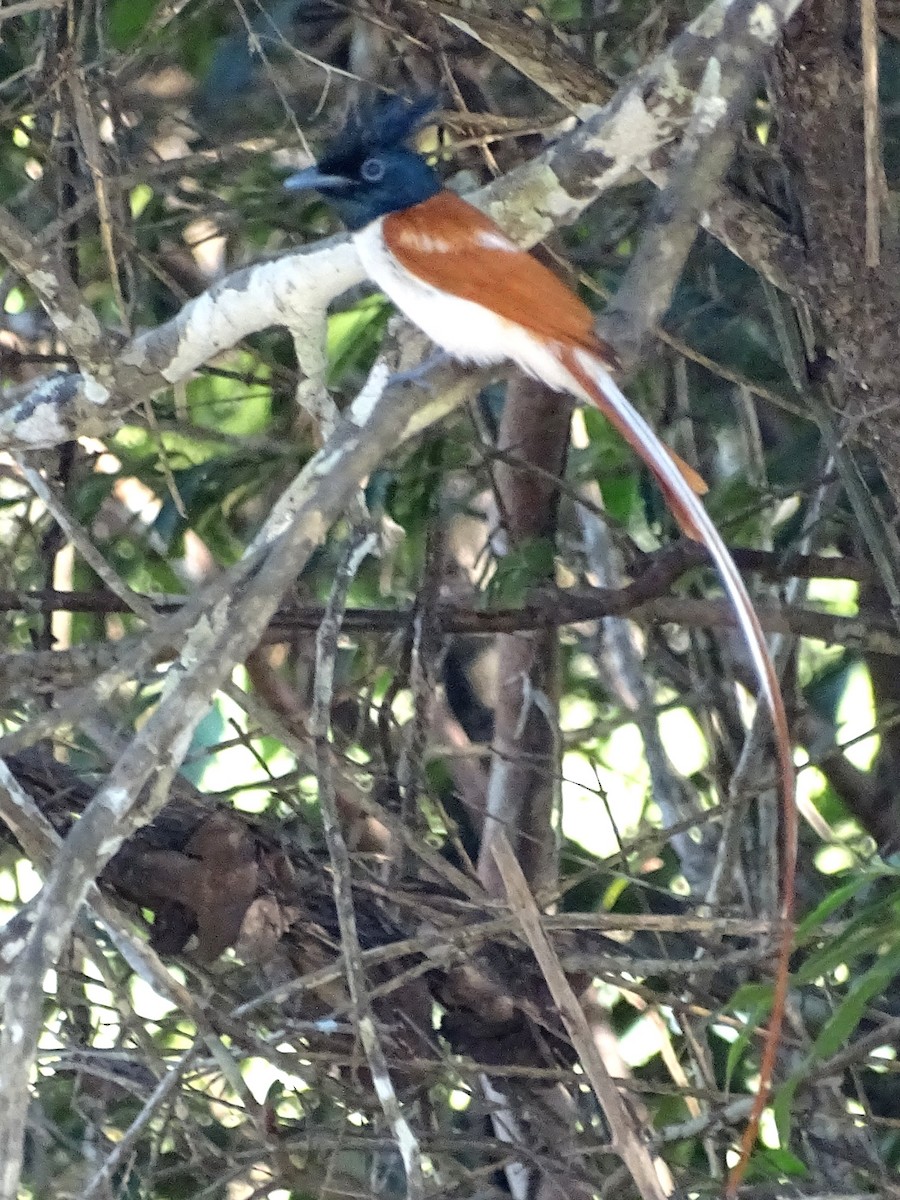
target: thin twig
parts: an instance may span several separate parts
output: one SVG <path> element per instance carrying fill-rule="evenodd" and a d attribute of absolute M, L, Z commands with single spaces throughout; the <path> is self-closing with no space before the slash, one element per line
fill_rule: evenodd
<path fill-rule="evenodd" d="M 716 597 L 702 598 L 667 595 L 667 582 L 655 577 L 618 588 L 536 589 L 521 607 L 480 608 L 474 596 L 471 602 L 442 602 L 435 611 L 435 625 L 441 632 L 485 635 L 573 625 L 614 616 L 626 616 L 640 624 L 670 623 L 703 628 L 734 627 L 728 604 Z M 758 607 L 759 620 L 766 632 L 779 632 L 886 655 L 900 655 L 900 636 L 891 617 L 865 610 L 851 617 L 789 604 L 765 603 Z M 0 592 L 0 611 L 114 613 L 132 611 L 132 606 L 104 593 L 73 593 L 44 590 L 32 593 Z M 408 626 L 414 616 L 410 610 L 359 606 L 348 611 L 343 626 L 345 632 L 374 635 L 394 632 Z M 316 631 L 325 609 L 319 604 L 297 604 L 274 615 L 265 634 L 267 642 L 284 640 L 299 631 Z M 169 615 L 173 624 L 155 636 L 155 647 L 178 645 L 188 602 L 182 597 L 147 598 L 159 615 Z M 11 666 L 19 656 L 23 665 L 40 661 L 25 654 L 5 656 Z M 139 642 L 128 641 L 128 653 L 141 648 Z M 49 732 L 65 722 L 44 726 Z M 49 666 L 46 654 L 41 659 L 45 669 Z M 7 753 L 10 746 L 3 742 L 0 749 Z"/>
<path fill-rule="evenodd" d="M 496 864 L 506 890 L 510 905 L 520 921 L 524 935 L 537 960 L 560 1015 L 605 1116 L 612 1135 L 613 1147 L 630 1171 L 640 1195 L 646 1200 L 665 1200 L 668 1193 L 663 1189 L 657 1167 L 598 1051 L 582 1008 L 563 971 L 557 956 L 544 931 L 541 916 L 516 859 L 504 834 L 500 832 L 493 840 L 492 848 Z"/>
<path fill-rule="evenodd" d="M 153 626 L 160 620 L 160 614 L 150 601 L 127 586 L 96 548 L 88 531 L 70 514 L 58 492 L 37 470 L 27 464 L 20 455 L 13 455 L 28 485 L 49 511 L 68 539 L 85 561 L 106 585 L 130 610 Z"/>
<path fill-rule="evenodd" d="M 865 176 L 865 264 L 871 268 L 879 267 L 881 258 L 880 236 L 883 175 L 878 88 L 878 51 L 877 0 L 860 0 L 862 61 L 863 67 L 863 101 Z"/>
<path fill-rule="evenodd" d="M 155 1116 L 168 1101 L 181 1082 L 185 1071 L 196 1053 L 196 1043 L 189 1047 L 169 1069 L 144 1103 L 140 1111 L 91 1179 L 82 1194 L 82 1200 L 89 1200 L 98 1194 L 109 1195 L 113 1177 L 132 1153 L 138 1140 Z"/>
<path fill-rule="evenodd" d="M 3 1084 L 0 1090 L 0 1141 L 6 1154 L 0 1175 L 0 1199 L 16 1200 L 22 1167 L 29 1077 L 42 1025 L 43 979 L 60 954 L 93 881 L 129 835 L 154 817 L 167 799 L 169 787 L 216 689 L 258 642 L 281 597 L 357 490 L 360 482 L 400 439 L 411 423 L 429 423 L 468 393 L 463 387 L 454 395 L 423 399 L 416 389 L 399 388 L 384 402 L 381 396 L 354 411 L 288 489 L 244 561 L 212 582 L 206 595 L 224 587 L 220 601 L 209 607 L 203 593 L 187 604 L 194 617 L 177 669 L 171 672 L 159 705 L 134 738 L 63 843 L 37 904 L 34 920 L 8 986 L 0 1044 Z"/>
<path fill-rule="evenodd" d="M 334 674 L 341 620 L 349 588 L 362 561 L 376 547 L 377 539 L 373 532 L 358 527 L 352 535 L 338 570 L 316 641 L 316 662 L 313 706 L 309 728 L 315 743 L 319 797 L 324 833 L 333 868 L 333 888 L 340 932 L 346 978 L 356 1025 L 370 1069 L 373 1083 L 384 1113 L 393 1131 L 406 1171 L 408 1195 L 415 1200 L 424 1196 L 424 1182 L 420 1146 L 412 1128 L 401 1110 L 378 1032 L 362 961 L 353 897 L 351 863 L 338 812 L 333 776 L 330 735 Z"/>

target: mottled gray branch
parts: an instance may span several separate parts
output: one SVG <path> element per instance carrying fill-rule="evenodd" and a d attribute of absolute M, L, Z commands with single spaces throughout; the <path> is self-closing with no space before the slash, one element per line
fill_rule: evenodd
<path fill-rule="evenodd" d="M 470 393 L 460 386 L 431 399 L 409 386 L 384 394 L 383 389 L 364 394 L 289 490 L 289 502 L 277 507 L 257 544 L 270 549 L 250 555 L 229 578 L 227 592 L 221 593 L 222 580 L 215 581 L 211 593 L 219 598 L 205 607 L 191 629 L 178 663 L 171 669 L 159 705 L 129 745 L 66 838 L 38 900 L 34 918 L 8 985 L 0 1049 L 5 1085 L 0 1092 L 0 1141 L 5 1155 L 0 1172 L 0 1200 L 16 1200 L 28 1103 L 28 1082 L 41 1028 L 42 982 L 47 970 L 56 962 L 96 877 L 128 837 L 153 818 L 166 802 L 171 781 L 216 690 L 258 642 L 283 595 L 354 494 L 361 480 L 401 442 L 408 430 L 437 419 Z"/>
<path fill-rule="evenodd" d="M 75 284 L 60 265 L 53 251 L 40 248 L 30 231 L 5 209 L 0 207 L 0 254 L 14 271 L 28 283 L 47 313 L 57 332 L 77 359 L 82 370 L 90 379 L 89 393 L 101 403 L 115 351 L 109 333 L 103 330 L 98 319 Z"/>
<path fill-rule="evenodd" d="M 515 18 L 479 13 L 448 0 L 428 0 L 428 8 L 440 12 L 444 20 L 485 46 L 532 81 L 562 106 L 587 121 L 598 111 L 598 106 L 612 99 L 613 89 L 602 74 L 572 57 L 570 46 L 534 37 L 534 28 L 515 22 Z M 708 231 L 774 285 L 788 292 L 796 292 L 803 262 L 803 244 L 763 204 L 751 202 L 725 181 L 702 221 Z M 680 104 L 685 91 L 690 91 L 689 77 L 708 51 L 708 35 L 722 17 L 725 4 L 715 3 L 656 60 L 634 76 L 629 86 L 640 80 L 648 80 L 644 93 L 650 110 L 656 108 L 650 76 L 682 81 Z M 658 187 L 665 187 L 672 148 L 667 142 L 654 153 L 650 163 L 634 168 Z M 660 106 L 670 106 L 670 97 L 660 88 Z M 660 119 L 669 119 L 663 108 Z"/>
<path fill-rule="evenodd" d="M 644 343 L 665 314 L 696 236 L 702 216 L 712 203 L 732 159 L 740 120 L 757 80 L 763 56 L 773 46 L 771 37 L 758 36 L 750 25 L 746 39 L 723 43 L 718 53 L 709 57 L 689 122 L 673 160 L 667 184 L 657 196 L 642 230 L 639 246 L 630 263 L 625 278 L 604 313 L 600 325 L 603 337 L 613 345 L 624 366 L 639 360 Z M 775 22 L 761 28 L 771 35 Z"/>
<path fill-rule="evenodd" d="M 275 325 L 285 325 L 317 347 L 321 341 L 322 315 L 333 299 L 363 280 L 363 271 L 352 245 L 343 237 L 322 241 L 308 252 L 295 252 L 233 272 L 186 305 L 172 320 L 123 344 L 113 363 L 105 365 L 102 388 L 95 374 L 77 373 L 47 377 L 30 386 L 14 389 L 4 395 L 4 409 L 0 414 L 0 444 L 23 450 L 52 447 L 80 435 L 99 435 L 117 427 L 129 410 L 175 383 L 185 379 L 206 362 L 250 334 Z M 9 245 L 4 238 L 3 214 L 0 210 L 0 254 L 8 256 Z M 60 334 L 78 356 L 71 340 L 55 321 Z"/>
<path fill-rule="evenodd" d="M 37 11 L 46 10 L 64 6 L 67 0 L 16 0 L 4 7 L 0 13 L 0 24 L 10 19 Z"/>
<path fill-rule="evenodd" d="M 319 336 L 322 312 L 333 299 L 364 278 L 357 257 L 346 239 L 333 238 L 313 248 L 233 272 L 192 301 L 171 321 L 124 344 L 112 364 L 95 353 L 102 337 L 98 322 L 77 293 L 60 287 L 23 229 L 0 210 L 0 253 L 31 282 L 63 339 L 89 368 L 80 374 L 58 375 L 6 394 L 0 417 L 0 444 L 20 449 L 54 446 L 79 435 L 100 435 L 116 427 L 131 408 L 186 377 L 215 355 L 234 346 L 242 337 L 274 325 L 290 327 L 296 340 L 307 330 L 311 341 Z M 662 152 L 678 138 L 691 119 L 694 100 L 709 59 L 733 47 L 771 45 L 799 0 L 715 0 L 662 54 L 618 92 L 614 99 L 545 153 L 469 197 L 498 221 L 522 246 L 531 247 L 559 225 L 571 223 L 604 192 L 620 183 L 635 168 L 652 173 Z M 741 219 L 716 231 L 734 249 L 782 285 L 786 282 L 775 260 L 781 252 L 768 247 L 766 267 L 755 262 L 753 247 L 740 249 Z"/>
<path fill-rule="evenodd" d="M 660 186 L 665 182 L 673 145 L 689 123 L 707 65 L 712 58 L 730 59 L 732 54 L 757 53 L 773 44 L 801 0 L 715 0 L 654 60 L 632 76 L 609 103 L 594 112 L 584 123 L 538 158 L 500 178 L 484 191 L 484 208 L 525 245 L 543 238 L 553 227 L 573 223 L 598 196 L 624 180 L 632 170 L 639 170 Z M 713 217 L 705 220 L 711 231 L 733 251 L 778 286 L 794 291 L 787 266 L 796 267 L 802 252 L 799 244 L 770 220 L 733 197 L 720 198 Z M 522 195 L 528 198 L 528 207 L 520 212 Z"/>

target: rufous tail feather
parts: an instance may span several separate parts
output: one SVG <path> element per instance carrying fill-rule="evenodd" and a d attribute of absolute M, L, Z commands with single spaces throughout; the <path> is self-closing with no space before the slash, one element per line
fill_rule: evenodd
<path fill-rule="evenodd" d="M 739 1160 L 729 1175 L 725 1195 L 733 1198 L 743 1177 L 758 1133 L 760 1117 L 770 1095 L 788 993 L 798 832 L 792 747 L 781 689 L 757 613 L 731 555 L 696 492 L 707 490 L 700 476 L 669 450 L 624 395 L 597 356 L 582 348 L 565 346 L 560 353 L 561 361 L 578 385 L 576 390 L 596 406 L 627 441 L 655 476 L 683 533 L 705 545 L 718 572 L 751 655 L 762 697 L 771 715 L 778 770 L 781 809 L 780 882 L 780 907 L 781 929 L 774 981 L 772 1007 L 761 1059 L 759 1085 L 741 1144 Z"/>
<path fill-rule="evenodd" d="M 672 458 L 686 482 L 695 495 L 702 496 L 708 492 L 708 485 L 701 475 L 670 447 L 666 446 L 666 450 Z"/>

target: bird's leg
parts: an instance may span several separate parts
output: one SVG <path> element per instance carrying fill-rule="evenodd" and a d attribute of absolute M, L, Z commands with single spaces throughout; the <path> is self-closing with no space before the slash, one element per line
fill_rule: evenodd
<path fill-rule="evenodd" d="M 412 383 L 433 392 L 433 386 L 426 377 L 435 369 L 448 364 L 453 358 L 446 351 L 438 350 L 419 363 L 416 367 L 394 373 L 389 376 L 386 386 L 386 390 L 395 386 Z"/>

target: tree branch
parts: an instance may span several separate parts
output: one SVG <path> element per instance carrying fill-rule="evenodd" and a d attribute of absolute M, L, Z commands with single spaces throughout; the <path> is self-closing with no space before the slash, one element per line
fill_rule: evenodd
<path fill-rule="evenodd" d="M 97 351 L 104 338 L 97 321 L 76 292 L 47 272 L 44 257 L 35 253 L 28 232 L 0 208 L 0 254 L 27 277 L 60 334 L 86 368 L 81 374 L 55 375 L 8 392 L 0 416 L 0 444 L 20 450 L 54 446 L 81 435 L 98 435 L 116 427 L 132 407 L 187 377 L 202 364 L 251 333 L 279 324 L 318 337 L 322 312 L 333 299 L 363 279 L 361 267 L 347 239 L 330 239 L 311 248 L 233 272 L 192 301 L 171 321 L 124 344 L 113 362 Z M 652 64 L 640 72 L 606 106 L 548 151 L 468 198 L 495 218 L 519 244 L 530 248 L 558 225 L 572 223 L 600 194 L 621 182 L 634 167 L 648 168 L 661 149 L 672 143 L 690 122 L 694 100 L 707 60 L 729 48 L 770 46 L 799 0 L 714 0 L 707 10 Z"/>
<path fill-rule="evenodd" d="M 260 639 L 283 594 L 349 502 L 363 478 L 402 440 L 406 431 L 443 415 L 450 403 L 461 403 L 468 393 L 460 387 L 422 405 L 420 391 L 407 387 L 388 393 L 366 393 L 284 495 L 255 543 L 258 548 L 226 577 L 230 591 L 221 596 L 222 578 L 216 580 L 212 590 L 220 599 L 200 612 L 155 711 L 131 742 L 65 841 L 39 898 L 33 922 L 12 974 L 6 999 L 0 1053 L 4 1085 L 0 1091 L 0 1145 L 7 1147 L 0 1180 L 0 1200 L 15 1200 L 18 1190 L 28 1098 L 28 1081 L 40 1031 L 44 975 L 59 956 L 93 881 L 129 835 L 152 819 L 166 801 L 169 785 L 215 692 Z"/>

